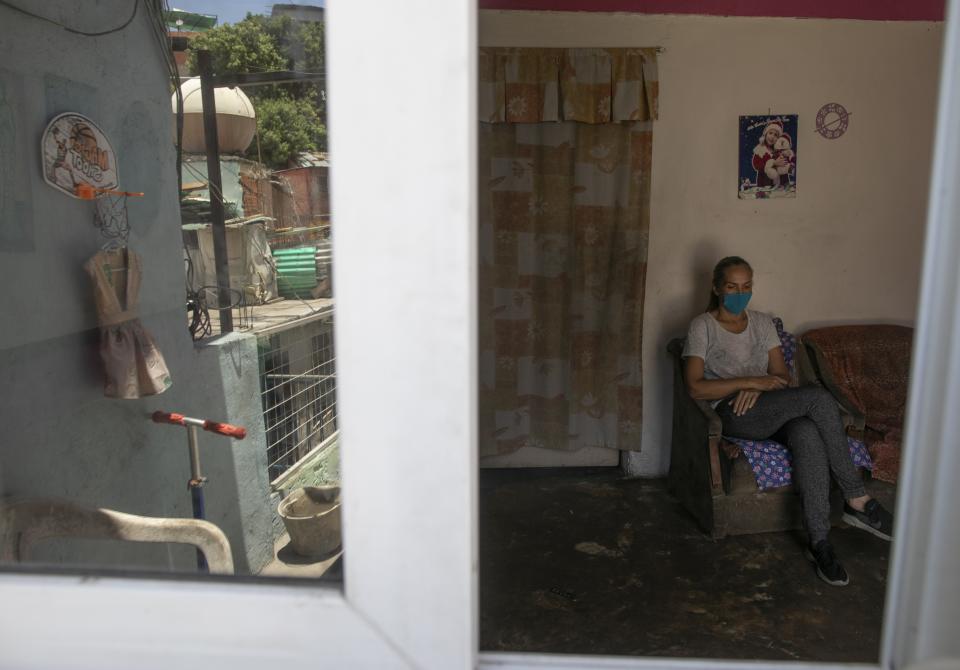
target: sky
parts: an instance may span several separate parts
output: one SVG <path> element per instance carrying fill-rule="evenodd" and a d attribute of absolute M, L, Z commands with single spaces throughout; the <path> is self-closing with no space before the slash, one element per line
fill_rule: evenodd
<path fill-rule="evenodd" d="M 269 15 L 273 2 L 269 0 L 170 0 L 169 7 L 181 10 L 204 14 L 218 15 L 218 25 L 237 22 L 243 19 L 248 13 Z M 291 0 L 282 0 L 281 4 L 297 4 L 319 6 L 324 6 L 324 0 L 297 1 Z"/>

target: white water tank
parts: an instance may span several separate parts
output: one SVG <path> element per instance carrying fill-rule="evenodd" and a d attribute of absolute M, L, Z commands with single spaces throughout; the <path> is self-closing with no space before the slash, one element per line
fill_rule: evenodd
<path fill-rule="evenodd" d="M 254 138 L 256 130 L 256 118 L 253 106 L 249 98 L 239 88 L 217 87 L 214 92 L 218 130 L 219 149 L 222 154 L 239 154 L 244 152 Z M 183 130 L 183 151 L 187 153 L 206 153 L 203 120 L 203 109 L 200 80 L 198 76 L 184 80 L 181 86 L 184 113 Z M 174 115 L 177 110 L 176 94 L 171 97 Z"/>

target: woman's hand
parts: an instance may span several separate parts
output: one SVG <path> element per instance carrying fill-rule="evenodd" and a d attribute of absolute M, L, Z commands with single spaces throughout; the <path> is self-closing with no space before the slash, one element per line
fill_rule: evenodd
<path fill-rule="evenodd" d="M 741 390 L 731 402 L 735 416 L 741 416 L 754 406 L 761 392 L 753 390 Z"/>
<path fill-rule="evenodd" d="M 781 389 L 788 386 L 787 381 L 780 376 L 772 375 L 764 375 L 766 376 L 753 377 L 749 378 L 748 390 L 759 391 L 769 391 Z"/>

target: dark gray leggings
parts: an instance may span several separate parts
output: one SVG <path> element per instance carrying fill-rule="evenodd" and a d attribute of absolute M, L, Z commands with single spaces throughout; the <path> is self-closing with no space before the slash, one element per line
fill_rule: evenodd
<path fill-rule="evenodd" d="M 829 516 L 829 499 L 830 477 L 832 473 L 846 499 L 862 496 L 865 492 L 861 478 L 852 461 L 837 403 L 828 391 L 815 385 L 760 393 L 755 405 L 742 416 L 734 415 L 730 398 L 723 400 L 716 409 L 723 423 L 723 434 L 732 437 L 756 440 L 773 438 L 787 445 L 791 452 L 794 480 L 801 496 L 806 527 L 813 545 L 826 538 L 830 527 Z"/>

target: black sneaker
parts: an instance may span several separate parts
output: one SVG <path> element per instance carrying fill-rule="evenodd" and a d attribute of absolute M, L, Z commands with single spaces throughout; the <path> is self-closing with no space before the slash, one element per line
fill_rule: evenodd
<path fill-rule="evenodd" d="M 845 586 L 850 582 L 845 570 L 836 557 L 831 544 L 826 540 L 822 540 L 812 548 L 808 548 L 806 554 L 808 559 L 815 563 L 817 575 L 825 582 L 833 586 Z"/>
<path fill-rule="evenodd" d="M 864 511 L 860 512 L 845 503 L 842 519 L 845 523 L 868 532 L 880 538 L 888 541 L 892 540 L 893 526 L 893 517 L 877 500 L 871 499 L 865 505 Z"/>

